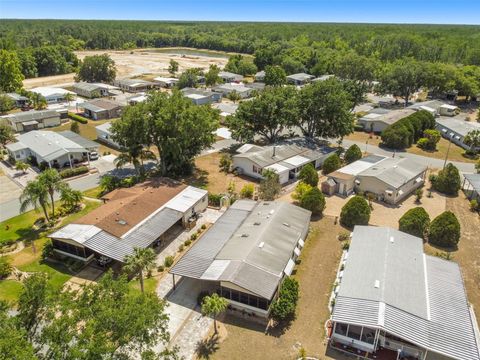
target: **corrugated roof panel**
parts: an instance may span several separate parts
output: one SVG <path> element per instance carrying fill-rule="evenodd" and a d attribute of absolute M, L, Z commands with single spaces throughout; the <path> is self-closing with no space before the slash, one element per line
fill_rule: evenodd
<path fill-rule="evenodd" d="M 85 242 L 84 245 L 88 248 L 100 254 L 111 258 L 118 261 L 123 262 L 125 257 L 132 254 L 134 249 L 131 245 L 120 239 L 104 231 L 101 231 Z"/>

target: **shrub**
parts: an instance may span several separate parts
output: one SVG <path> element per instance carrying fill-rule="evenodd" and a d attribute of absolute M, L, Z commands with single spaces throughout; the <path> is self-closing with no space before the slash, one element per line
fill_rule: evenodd
<path fill-rule="evenodd" d="M 184 248 L 184 245 L 182 244 L 181 243 L 178 249 L 179 252 L 183 252 Z"/>
<path fill-rule="evenodd" d="M 435 125 L 435 120 L 432 114 L 426 111 L 422 110 L 410 115 L 389 126 L 382 132 L 381 137 L 383 143 L 386 147 L 394 149 L 403 149 L 409 147 L 423 136 L 425 131 L 430 129 L 434 129 Z"/>
<path fill-rule="evenodd" d="M 352 228 L 356 225 L 368 225 L 370 217 L 371 210 L 369 205 L 365 198 L 357 195 L 351 198 L 342 208 L 340 216 L 340 223 L 348 228 Z"/>
<path fill-rule="evenodd" d="M 437 177 L 432 184 L 433 188 L 438 191 L 445 194 L 452 195 L 457 195 L 458 192 L 461 186 L 461 181 L 459 172 L 457 168 L 453 164 L 449 163 L 445 168 L 439 172 Z"/>
<path fill-rule="evenodd" d="M 480 209 L 479 206 L 478 200 L 474 199 L 470 201 L 470 207 L 471 211 L 476 211 Z"/>
<path fill-rule="evenodd" d="M 436 217 L 432 222 L 430 227 L 429 242 L 435 245 L 442 247 L 448 248 L 452 248 L 456 247 L 459 241 L 460 237 L 460 225 L 454 213 L 449 211 L 445 211 L 445 212 Z"/>
<path fill-rule="evenodd" d="M 88 123 L 88 119 L 77 114 L 70 112 L 68 112 L 68 117 L 72 119 L 73 120 L 80 122 L 78 123 L 86 124 Z"/>
<path fill-rule="evenodd" d="M 417 147 L 418 147 L 424 150 L 428 150 L 429 140 L 426 138 L 420 138 L 417 142 Z"/>
<path fill-rule="evenodd" d="M 322 214 L 326 204 L 325 198 L 323 194 L 317 187 L 314 187 L 305 193 L 300 201 L 300 206 L 305 209 L 309 210 L 315 215 L 320 215 Z"/>
<path fill-rule="evenodd" d="M 210 206 L 214 206 L 216 207 L 220 206 L 222 195 L 220 194 L 213 194 L 209 193 L 208 196 L 208 201 Z"/>
<path fill-rule="evenodd" d="M 1 256 L 0 259 L 0 279 L 3 279 L 7 277 L 12 273 L 13 269 L 13 268 L 11 265 L 10 260 L 9 258 L 5 256 Z"/>
<path fill-rule="evenodd" d="M 274 320 L 279 321 L 290 319 L 294 317 L 299 295 L 299 286 L 298 281 L 290 277 L 286 277 L 282 284 L 280 288 L 279 297 L 273 303 L 271 307 L 271 316 Z"/>
<path fill-rule="evenodd" d="M 174 260 L 173 256 L 166 256 L 164 260 L 164 264 L 165 268 L 170 268 L 173 264 Z"/>
<path fill-rule="evenodd" d="M 192 240 L 190 241 L 195 241 L 197 239 L 198 235 L 199 234 L 195 233 L 193 234 L 192 234 L 190 238 Z"/>
<path fill-rule="evenodd" d="M 205 230 L 206 228 L 206 224 L 202 224 L 201 227 L 202 230 Z"/>
<path fill-rule="evenodd" d="M 53 244 L 51 240 L 48 240 L 44 245 L 42 249 L 41 259 L 44 261 L 49 258 L 54 254 L 53 248 Z"/>
<path fill-rule="evenodd" d="M 70 169 L 66 169 L 59 172 L 59 174 L 63 179 L 75 176 L 82 174 L 88 173 L 89 172 L 88 167 L 84 166 L 80 166 L 80 167 Z"/>
<path fill-rule="evenodd" d="M 399 219 L 399 230 L 412 235 L 425 239 L 426 235 L 427 235 L 430 223 L 430 218 L 428 214 L 423 207 L 417 207 L 409 210 Z"/>
<path fill-rule="evenodd" d="M 416 201 L 418 203 L 420 203 L 423 196 L 423 189 L 420 189 L 420 188 L 415 191 Z"/>
<path fill-rule="evenodd" d="M 327 175 L 328 174 L 340 168 L 341 166 L 341 161 L 340 157 L 336 154 L 333 154 L 328 157 L 325 160 L 322 166 L 323 174 Z"/>
<path fill-rule="evenodd" d="M 260 184 L 259 189 L 259 194 L 260 198 L 264 200 L 271 201 L 275 199 L 281 191 L 281 186 L 279 180 L 279 175 L 275 171 L 267 169 L 269 170 L 264 170 L 262 174 L 263 178 Z"/>
<path fill-rule="evenodd" d="M 253 198 L 254 190 L 254 185 L 252 184 L 245 184 L 242 188 L 240 192 L 240 197 L 243 198 L 247 198 L 249 199 Z"/>
<path fill-rule="evenodd" d="M 309 185 L 315 188 L 318 184 L 319 178 L 318 179 L 318 174 L 313 165 L 311 164 L 306 164 L 301 170 L 298 176 L 298 179 Z"/>
<path fill-rule="evenodd" d="M 188 239 L 184 242 L 184 244 L 187 248 L 191 243 L 192 241 Z"/>
<path fill-rule="evenodd" d="M 344 158 L 345 162 L 348 164 L 349 164 L 362 158 L 362 152 L 358 145 L 354 144 L 353 145 L 349 147 L 345 153 Z"/>
<path fill-rule="evenodd" d="M 303 182 L 304 181 L 300 181 L 297 185 L 294 191 L 291 196 L 293 199 L 299 202 L 301 201 L 305 194 L 311 190 L 312 188 L 312 186 Z"/>
<path fill-rule="evenodd" d="M 163 272 L 165 269 L 166 268 L 162 265 L 161 265 L 157 267 L 157 271 L 159 272 Z"/>
<path fill-rule="evenodd" d="M 220 157 L 219 167 L 222 172 L 228 173 L 230 170 L 232 163 L 232 161 L 230 155 L 226 154 L 223 154 L 221 158 Z"/>
<path fill-rule="evenodd" d="M 426 148 L 428 150 L 432 151 L 436 150 L 437 143 L 441 140 L 441 135 L 439 131 L 434 129 L 426 129 L 423 134 L 425 139 L 427 139 Z"/>
<path fill-rule="evenodd" d="M 350 233 L 345 231 L 342 232 L 338 235 L 338 239 L 341 241 L 348 241 L 350 238 Z"/>

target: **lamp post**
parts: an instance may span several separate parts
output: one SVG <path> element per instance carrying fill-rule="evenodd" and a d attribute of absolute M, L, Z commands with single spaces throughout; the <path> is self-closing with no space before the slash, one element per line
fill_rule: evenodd
<path fill-rule="evenodd" d="M 367 153 L 368 144 L 368 140 L 367 138 L 365 149 L 365 156 Z"/>

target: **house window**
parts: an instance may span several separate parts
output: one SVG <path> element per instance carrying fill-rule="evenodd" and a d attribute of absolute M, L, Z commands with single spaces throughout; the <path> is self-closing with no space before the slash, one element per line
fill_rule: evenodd
<path fill-rule="evenodd" d="M 353 339 L 360 340 L 361 336 L 362 328 L 361 326 L 351 325 L 349 325 L 348 332 L 348 337 Z"/>
<path fill-rule="evenodd" d="M 262 172 L 262 169 L 259 167 L 255 165 L 253 165 L 253 172 L 259 174 L 263 173 Z"/>
<path fill-rule="evenodd" d="M 335 332 L 337 334 L 345 336 L 347 335 L 348 328 L 348 324 L 342 323 L 336 323 Z"/>

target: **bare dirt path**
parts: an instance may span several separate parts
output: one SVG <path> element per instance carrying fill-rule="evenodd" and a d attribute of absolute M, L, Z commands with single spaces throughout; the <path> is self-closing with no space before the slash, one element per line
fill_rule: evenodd
<path fill-rule="evenodd" d="M 179 73 L 189 68 L 199 68 L 206 69 L 213 64 L 223 68 L 228 60 L 228 55 L 226 52 L 224 57 L 220 57 L 217 52 L 213 53 L 209 57 L 208 52 L 199 50 L 197 54 L 192 50 L 193 54 L 185 55 L 178 54 L 180 49 L 173 48 L 169 49 L 147 49 L 125 50 L 108 50 L 76 51 L 75 53 L 81 61 L 86 56 L 101 54 L 108 54 L 115 61 L 117 69 L 117 77 L 120 78 L 140 76 L 149 74 L 156 75 L 168 75 L 168 68 L 170 60 L 173 59 L 179 63 Z M 68 74 L 28 79 L 24 80 L 24 86 L 26 89 L 41 86 L 70 86 L 74 81 L 74 74 Z M 164 52 L 171 50 L 172 53 Z"/>

